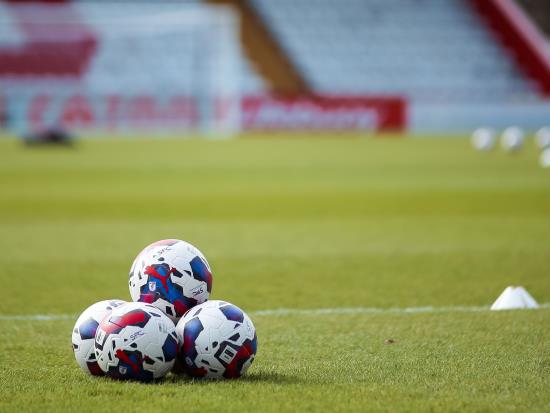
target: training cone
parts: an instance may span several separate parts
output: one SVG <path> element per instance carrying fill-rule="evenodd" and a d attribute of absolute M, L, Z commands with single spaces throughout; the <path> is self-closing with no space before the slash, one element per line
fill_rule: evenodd
<path fill-rule="evenodd" d="M 515 309 L 534 308 L 538 308 L 539 306 L 535 300 L 524 288 L 520 286 L 516 287 L 512 286 L 508 286 L 502 293 L 493 304 L 491 307 L 491 310 L 504 310 Z"/>

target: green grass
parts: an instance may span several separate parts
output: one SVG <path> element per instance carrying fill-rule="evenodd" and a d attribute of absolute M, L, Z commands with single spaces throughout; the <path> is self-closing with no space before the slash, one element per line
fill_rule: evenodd
<path fill-rule="evenodd" d="M 508 284 L 524 285 L 540 303 L 550 303 L 550 171 L 539 168 L 533 144 L 517 155 L 474 152 L 466 139 L 392 139 L 292 137 L 219 141 L 183 140 L 83 140 L 74 148 L 25 148 L 13 139 L 0 140 L 0 282 L 4 289 L 0 309 L 0 411 L 225 411 L 549 411 L 550 403 L 550 308 L 533 311 L 348 314 L 261 314 L 258 310 L 283 308 L 302 309 L 351 307 L 488 306 Z M 231 301 L 251 313 L 258 331 L 259 353 L 247 376 L 238 381 L 209 383 L 171 376 L 159 384 L 122 383 L 88 377 L 77 368 L 70 347 L 70 333 L 77 314 L 94 301 L 110 298 L 129 299 L 126 274 L 135 255 L 150 241 L 174 236 L 196 244 L 208 257 L 214 273 L 213 298 Z M 45 321 L 13 320 L 6 316 L 19 314 L 75 314 L 74 319 Z M 390 337 L 395 344 L 383 344 Z"/>

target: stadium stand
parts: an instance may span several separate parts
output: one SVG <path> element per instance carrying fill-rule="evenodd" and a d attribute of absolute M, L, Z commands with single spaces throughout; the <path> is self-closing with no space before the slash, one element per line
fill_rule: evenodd
<path fill-rule="evenodd" d="M 106 17 L 103 2 L 77 2 L 64 4 L 60 7 L 41 7 L 37 5 L 0 3 L 0 12 L 2 24 L 0 31 L 0 85 L 21 91 L 41 89 L 47 91 L 53 89 L 83 87 L 96 93 L 107 93 L 120 90 L 122 82 L 125 90 L 130 93 L 142 93 L 163 90 L 177 90 L 181 93 L 193 92 L 192 55 L 197 52 L 191 39 L 168 32 L 162 35 L 162 43 L 157 36 L 148 40 L 145 35 L 138 41 L 133 41 L 102 23 Z M 109 19 L 114 20 L 118 17 L 136 16 L 145 19 L 149 16 L 169 13 L 175 10 L 181 10 L 181 2 L 137 3 L 127 2 L 123 3 L 109 3 Z M 243 93 L 262 93 L 266 88 L 264 81 L 257 73 L 255 67 L 245 55 L 241 53 L 240 66 Z M 47 25 L 35 24 L 40 18 L 49 21 Z M 56 26 L 55 21 L 64 22 Z"/>
<path fill-rule="evenodd" d="M 532 100 L 537 94 L 536 85 L 525 77 L 467 2 L 458 0 L 418 0 L 412 1 L 390 0 L 347 0 L 344 8 L 340 2 L 326 0 L 251 0 L 257 11 L 280 40 L 281 44 L 300 69 L 315 91 L 326 93 L 403 94 L 415 100 L 426 101 L 459 101 Z"/>
<path fill-rule="evenodd" d="M 89 128 L 105 126 L 115 116 L 120 127 L 143 114 L 156 113 L 154 125 L 166 125 L 166 113 L 173 119 L 186 119 L 179 126 L 198 125 L 197 119 L 212 119 L 231 105 L 243 113 L 233 116 L 246 128 L 322 127 L 427 131 L 464 131 L 483 125 L 499 128 L 514 124 L 531 129 L 545 124 L 550 105 L 550 50 L 545 58 L 539 51 L 549 43 L 518 10 L 521 3 L 542 28 L 548 29 L 548 1 L 539 0 L 190 0 L 150 2 L 145 0 L 51 1 L 34 3 L 0 0 L 0 87 L 5 123 L 13 129 L 36 129 L 38 124 L 65 124 L 72 128 L 72 120 L 81 117 Z M 214 7 L 207 3 L 231 5 L 240 21 L 241 45 L 234 29 L 229 37 L 237 49 L 228 65 L 205 64 L 203 34 L 187 35 L 180 20 L 165 26 L 163 19 L 178 13 Z M 239 88 L 230 104 L 211 97 L 213 70 L 205 70 L 204 64 L 230 74 Z M 126 99 L 126 112 L 117 108 L 113 98 Z M 136 20 L 133 29 L 116 23 L 128 18 Z M 151 108 L 143 97 L 154 99 L 157 110 Z"/>
<path fill-rule="evenodd" d="M 309 87 L 293 63 L 280 47 L 279 42 L 267 28 L 262 20 L 251 6 L 248 1 L 236 0 L 209 0 L 210 3 L 230 5 L 239 13 L 241 24 L 241 40 L 245 53 L 253 59 L 259 72 L 269 85 L 270 92 L 278 94 L 306 94 L 310 92 Z"/>
<path fill-rule="evenodd" d="M 502 44 L 510 50 L 514 60 L 526 75 L 536 81 L 541 95 L 550 97 L 550 55 L 547 54 L 548 42 L 545 37 L 521 7 L 514 0 L 469 0 Z"/>

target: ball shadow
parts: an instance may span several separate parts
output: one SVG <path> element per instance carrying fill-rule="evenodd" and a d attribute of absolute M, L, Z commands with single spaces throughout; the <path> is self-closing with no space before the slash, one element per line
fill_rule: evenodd
<path fill-rule="evenodd" d="M 283 374 L 276 372 L 262 372 L 252 373 L 252 372 L 239 379 L 240 381 L 253 383 L 256 382 L 261 383 L 282 384 L 287 385 L 294 384 L 298 384 L 304 381 L 297 376 L 289 374 Z"/>
<path fill-rule="evenodd" d="M 274 372 L 257 372 L 253 373 L 251 372 L 238 379 L 228 380 L 213 380 L 190 377 L 184 374 L 176 374 L 172 373 L 163 380 L 166 383 L 174 383 L 198 385 L 205 385 L 213 383 L 232 383 L 236 382 L 249 383 L 266 383 L 284 385 L 300 384 L 302 380 L 296 376 Z"/>

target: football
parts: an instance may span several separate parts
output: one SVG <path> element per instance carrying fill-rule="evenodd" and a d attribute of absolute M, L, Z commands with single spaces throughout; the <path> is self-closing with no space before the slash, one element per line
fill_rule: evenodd
<path fill-rule="evenodd" d="M 538 130 L 535 135 L 535 141 L 539 149 L 543 149 L 543 150 L 549 147 L 550 147 L 550 127 L 543 127 Z"/>
<path fill-rule="evenodd" d="M 163 377 L 171 370 L 175 362 L 178 346 L 174 323 L 159 309 L 149 304 L 134 302 L 118 307 L 99 324 L 95 337 L 95 353 L 98 364 L 101 369 L 107 376 L 117 379 L 131 379 L 141 381 L 149 381 Z"/>
<path fill-rule="evenodd" d="M 474 148 L 480 151 L 489 151 L 493 149 L 495 145 L 496 137 L 495 131 L 492 129 L 483 127 L 485 128 L 479 128 L 475 130 L 472 134 L 471 141 Z"/>
<path fill-rule="evenodd" d="M 178 358 L 178 366 L 191 376 L 215 379 L 230 378 L 237 378 L 244 374 L 253 362 L 257 349 L 257 339 L 254 325 L 248 316 L 238 307 L 227 302 L 216 300 L 212 300 L 195 307 L 186 314 L 179 322 L 176 327 L 180 347 Z"/>
<path fill-rule="evenodd" d="M 87 373 L 93 375 L 103 375 L 104 373 L 99 367 L 96 361 L 94 349 L 94 341 L 97 328 L 99 324 L 113 309 L 125 304 L 125 301 L 113 299 L 97 302 L 86 309 L 79 317 L 76 322 L 72 331 L 72 346 L 75 358 L 79 366 Z"/>
<path fill-rule="evenodd" d="M 501 137 L 501 146 L 504 150 L 508 152 L 512 152 L 519 151 L 522 147 L 524 143 L 524 133 L 522 129 L 518 127 L 508 127 L 502 132 Z"/>
<path fill-rule="evenodd" d="M 159 308 L 165 313 L 176 323 L 186 311 L 198 304 L 205 302 L 209 297 L 212 287 L 212 275 L 210 267 L 204 255 L 194 246 L 184 241 L 173 239 L 169 239 L 156 242 L 146 247 L 136 258 L 131 267 L 129 275 L 129 288 L 133 300 L 151 304 Z"/>

